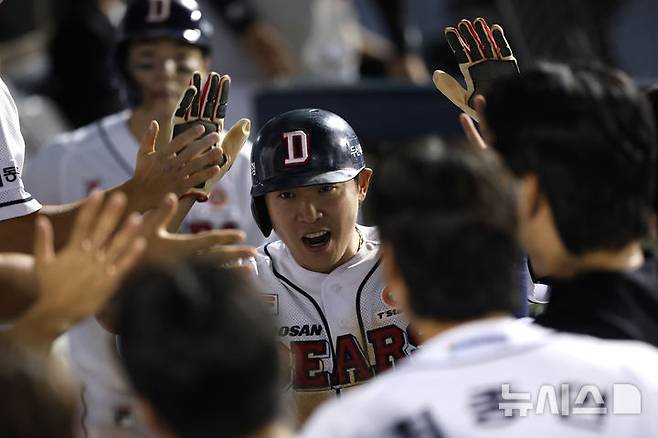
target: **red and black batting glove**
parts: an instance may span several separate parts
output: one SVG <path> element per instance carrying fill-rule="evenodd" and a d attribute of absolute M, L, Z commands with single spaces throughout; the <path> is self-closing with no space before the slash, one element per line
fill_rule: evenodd
<path fill-rule="evenodd" d="M 433 75 L 433 81 L 439 91 L 469 116 L 478 122 L 478 116 L 472 105 L 473 97 L 479 94 L 486 95 L 487 90 L 494 81 L 502 77 L 519 73 L 518 65 L 501 26 L 496 24 L 490 27 L 483 18 L 477 18 L 473 23 L 466 19 L 462 19 L 457 27 L 445 27 L 446 38 L 458 62 L 468 88 L 464 89 L 458 81 L 444 71 L 436 70 Z"/>
<path fill-rule="evenodd" d="M 227 75 L 220 76 L 217 72 L 211 72 L 201 89 L 201 74 L 195 71 L 188 87 L 182 97 L 173 117 L 173 138 L 185 131 L 198 125 L 202 125 L 204 129 L 202 136 L 214 132 L 222 133 L 228 98 L 231 78 Z M 217 163 L 220 167 L 224 165 L 227 157 L 223 154 L 221 162 Z M 204 203 L 207 199 L 199 193 L 197 200 Z M 201 190 L 205 184 L 195 186 Z"/>
<path fill-rule="evenodd" d="M 231 81 L 229 76 L 211 72 L 202 88 L 200 72 L 195 72 L 189 85 L 184 93 L 174 114 L 172 122 L 174 137 L 186 130 L 199 125 L 204 127 L 203 136 L 213 132 L 219 133 L 221 139 L 219 144 L 215 144 L 213 148 L 222 148 L 222 158 L 215 164 L 220 167 L 220 172 L 214 177 L 182 196 L 192 196 L 201 202 L 206 201 L 214 185 L 230 168 L 249 135 L 250 129 L 250 123 L 248 119 L 240 119 L 224 136 L 223 131 Z"/>
<path fill-rule="evenodd" d="M 195 72 L 175 112 L 173 120 L 173 138 L 186 130 L 200 124 L 206 129 L 203 135 L 213 132 L 222 132 L 228 101 L 230 82 L 230 78 L 227 74 L 221 76 L 215 72 L 210 73 L 202 89 L 201 84 L 201 76 L 200 72 Z M 200 94 L 197 90 L 202 90 Z"/>

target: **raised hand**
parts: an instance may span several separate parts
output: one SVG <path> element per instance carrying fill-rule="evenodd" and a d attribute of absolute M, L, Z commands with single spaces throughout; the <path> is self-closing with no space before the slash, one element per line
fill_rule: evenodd
<path fill-rule="evenodd" d="M 167 227 L 177 211 L 178 201 L 175 195 L 169 194 L 164 197 L 159 207 L 146 213 L 144 217 L 141 233 L 148 243 L 144 261 L 153 264 L 173 264 L 192 257 L 198 257 L 216 265 L 243 269 L 244 265 L 241 261 L 255 256 L 255 249 L 249 246 L 233 245 L 245 239 L 244 232 L 237 230 L 214 230 L 196 234 L 175 234 L 167 231 Z M 113 332 L 118 303 L 116 298 L 95 315 L 97 320 L 107 331 Z"/>
<path fill-rule="evenodd" d="M 219 167 L 215 165 L 222 157 L 221 150 L 211 148 L 221 139 L 216 131 L 203 136 L 204 130 L 202 126 L 196 126 L 182 133 L 173 139 L 165 146 L 156 150 L 155 143 L 159 128 L 157 121 L 152 121 L 144 137 L 141 142 L 137 158 L 135 173 L 128 186 L 122 188 L 132 196 L 138 197 L 141 201 L 135 205 L 135 210 L 144 211 L 156 207 L 164 195 L 171 192 L 180 197 L 192 188 L 218 175 L 220 171 Z"/>
<path fill-rule="evenodd" d="M 507 75 L 518 74 L 518 65 L 503 31 L 502 27 L 497 24 L 489 27 L 483 18 L 478 18 L 472 23 L 466 19 L 462 19 L 457 27 L 445 27 L 446 38 L 458 62 L 466 83 L 466 90 L 462 87 L 458 81 L 444 71 L 436 70 L 433 75 L 433 80 L 438 90 L 442 93 L 463 111 L 478 122 L 479 118 L 472 101 L 476 95 L 485 95 L 490 85 L 496 80 Z"/>
<path fill-rule="evenodd" d="M 212 71 L 201 88 L 201 74 L 195 71 L 190 85 L 183 95 L 173 118 L 172 124 L 174 139 L 192 129 L 203 127 L 203 133 L 216 132 L 222 134 L 228 101 L 230 85 L 230 78 L 227 74 L 222 76 Z M 219 151 L 220 158 L 210 165 L 215 171 L 212 176 L 188 192 L 200 201 L 206 201 L 208 194 L 216 182 L 229 170 L 249 135 L 250 131 L 250 120 L 241 118 L 223 137 L 221 141 L 212 145 L 212 151 Z M 180 154 L 194 157 L 193 152 L 185 150 Z"/>
<path fill-rule="evenodd" d="M 192 235 L 186 234 L 174 234 L 167 231 L 167 226 L 176 212 L 178 201 L 174 195 L 167 195 L 157 210 L 150 211 L 144 216 L 143 233 L 148 242 L 148 250 L 145 258 L 152 262 L 159 262 L 172 263 L 191 256 L 199 256 L 209 260 L 219 265 L 255 256 L 255 250 L 251 247 L 246 246 L 232 245 L 245 239 L 244 232 L 237 230 L 214 230 Z"/>
<path fill-rule="evenodd" d="M 127 271 L 135 265 L 146 248 L 146 240 L 138 235 L 143 218 L 135 213 L 129 216 L 117 231 L 118 226 L 126 206 L 126 196 L 122 193 L 114 193 L 103 206 L 104 193 L 96 191 L 82 204 L 78 213 L 68 243 L 56 254 L 54 250 L 52 225 L 44 215 L 37 218 L 34 250 L 36 275 L 39 292 L 39 298 L 16 323 L 9 332 L 9 336 L 18 338 L 23 342 L 40 347 L 47 347 L 57 337 L 77 321 L 98 311 L 108 300 Z"/>

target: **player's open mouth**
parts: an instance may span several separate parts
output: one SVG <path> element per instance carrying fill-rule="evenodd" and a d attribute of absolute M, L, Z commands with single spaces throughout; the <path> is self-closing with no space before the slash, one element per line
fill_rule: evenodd
<path fill-rule="evenodd" d="M 305 234 L 302 238 L 302 240 L 307 247 L 314 249 L 318 249 L 322 248 L 327 245 L 331 237 L 331 232 L 327 230 L 317 232 Z"/>

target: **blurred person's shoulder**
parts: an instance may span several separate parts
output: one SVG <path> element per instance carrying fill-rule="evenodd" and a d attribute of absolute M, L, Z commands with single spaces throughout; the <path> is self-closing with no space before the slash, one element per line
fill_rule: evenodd
<path fill-rule="evenodd" d="M 37 161 L 43 156 L 48 156 L 50 161 L 53 159 L 61 158 L 66 155 L 79 154 L 88 154 L 94 152 L 93 148 L 99 148 L 103 147 L 104 135 L 111 136 L 116 129 L 123 128 L 127 129 L 127 122 L 130 115 L 130 111 L 126 110 L 105 117 L 75 130 L 57 135 L 52 142 L 42 148 L 32 161 Z"/>
<path fill-rule="evenodd" d="M 598 338 L 586 335 L 566 333 L 555 334 L 557 341 L 554 346 L 566 357 L 571 356 L 578 359 L 585 365 L 604 373 L 631 379 L 639 379 L 658 391 L 658 373 L 654 372 L 658 369 L 658 349 L 649 343 L 633 340 L 615 340 Z"/>

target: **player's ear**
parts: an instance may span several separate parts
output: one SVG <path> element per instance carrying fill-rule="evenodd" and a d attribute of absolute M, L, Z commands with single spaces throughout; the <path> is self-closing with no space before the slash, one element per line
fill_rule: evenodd
<path fill-rule="evenodd" d="M 360 203 L 364 201 L 367 195 L 368 190 L 370 181 L 373 173 L 372 169 L 368 168 L 364 168 L 357 176 L 356 178 L 358 190 L 358 199 Z"/>
<path fill-rule="evenodd" d="M 531 220 L 536 217 L 540 210 L 543 202 L 547 202 L 542 193 L 537 176 L 533 174 L 528 174 L 521 177 L 519 185 L 518 198 L 518 218 L 520 222 Z"/>

